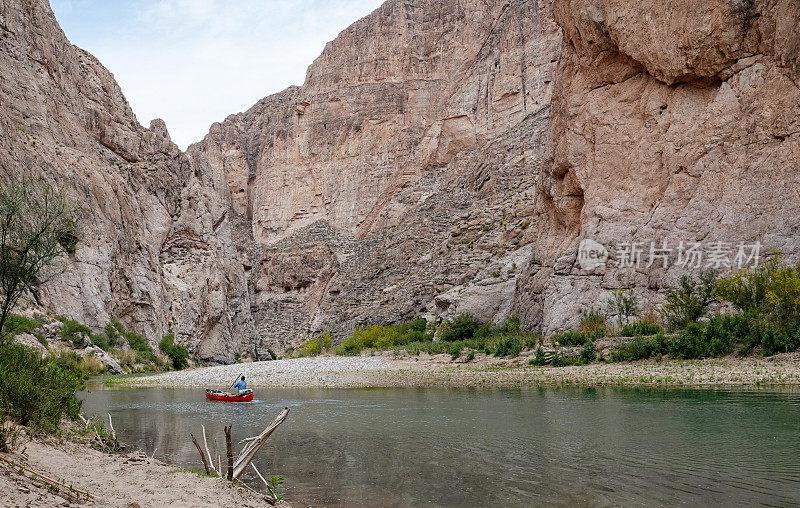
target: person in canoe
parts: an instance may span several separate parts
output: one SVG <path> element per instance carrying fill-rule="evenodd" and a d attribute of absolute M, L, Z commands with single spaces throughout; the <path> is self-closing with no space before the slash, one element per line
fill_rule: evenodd
<path fill-rule="evenodd" d="M 242 375 L 240 380 L 238 380 L 235 384 L 234 382 L 233 388 L 237 390 L 237 394 L 241 394 L 245 391 L 247 390 L 247 386 L 244 375 Z"/>

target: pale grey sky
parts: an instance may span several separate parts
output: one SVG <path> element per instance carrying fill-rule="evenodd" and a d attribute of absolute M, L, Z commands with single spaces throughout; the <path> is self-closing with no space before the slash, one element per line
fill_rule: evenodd
<path fill-rule="evenodd" d="M 146 127 L 153 118 L 160 117 L 165 120 L 173 140 L 183 149 L 204 136 L 213 122 L 223 120 L 227 115 L 245 110 L 261 98 L 295 84 L 302 85 L 308 65 L 321 53 L 325 44 L 350 24 L 378 7 L 383 0 L 94 0 L 50 0 L 58 20 L 70 41 L 94 54 L 115 76 L 139 120 Z"/>

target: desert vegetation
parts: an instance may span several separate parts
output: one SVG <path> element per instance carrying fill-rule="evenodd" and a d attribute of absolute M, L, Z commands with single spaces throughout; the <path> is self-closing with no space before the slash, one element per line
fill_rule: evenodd
<path fill-rule="evenodd" d="M 756 352 L 764 356 L 800 350 L 800 265 L 790 266 L 781 264 L 781 255 L 776 254 L 760 266 L 746 270 L 741 270 L 721 278 L 713 271 L 701 273 L 697 279 L 684 274 L 676 287 L 668 289 L 664 304 L 659 311 L 663 326 L 651 318 L 631 322 L 622 327 L 619 335 L 635 337 L 632 341 L 617 346 L 610 354 L 610 361 L 631 361 L 648 358 L 661 358 L 665 356 L 676 359 L 718 358 L 733 354 L 744 356 Z M 708 316 L 708 309 L 712 304 L 727 305 L 730 312 L 718 312 Z"/>
<path fill-rule="evenodd" d="M 756 353 L 768 356 L 800 349 L 800 266 L 783 266 L 778 254 L 759 267 L 736 272 L 721 278 L 713 271 L 703 272 L 697 277 L 683 276 L 675 287 L 668 288 L 664 303 L 660 308 L 643 312 L 636 296 L 624 290 L 615 290 L 603 309 L 590 309 L 582 314 L 579 328 L 555 334 L 545 340 L 538 335 L 521 332 L 518 318 L 512 317 L 499 326 L 480 322 L 471 315 L 462 314 L 437 324 L 421 318 L 401 324 L 374 324 L 357 328 L 337 346 L 329 334 L 308 339 L 289 356 L 315 356 L 326 352 L 338 355 L 358 355 L 366 352 L 391 350 L 408 354 L 449 354 L 452 360 L 471 361 L 477 353 L 512 359 L 527 350 L 533 352 L 528 364 L 536 366 L 550 365 L 554 366 L 585 365 L 595 362 L 620 362 L 654 358 L 691 359 L 718 358 L 733 354 L 742 356 Z M 598 346 L 598 340 L 616 338 L 614 347 L 604 353 Z M 709 313 L 709 309 L 727 306 L 727 312 Z"/>
<path fill-rule="evenodd" d="M 522 350 L 533 347 L 541 340 L 538 335 L 521 332 L 518 318 L 512 317 L 499 326 L 479 322 L 471 314 L 461 314 L 439 324 L 430 323 L 422 317 L 406 323 L 394 324 L 372 325 L 357 328 L 338 345 L 333 345 L 333 340 L 328 333 L 321 337 L 313 337 L 305 341 L 298 349 L 294 350 L 293 356 L 314 356 L 327 351 L 335 355 L 352 356 L 368 351 L 393 351 L 416 355 L 421 353 L 436 354 L 449 354 L 452 360 L 461 359 L 468 361 L 472 360 L 477 352 L 500 357 L 514 357 L 519 355 Z"/>

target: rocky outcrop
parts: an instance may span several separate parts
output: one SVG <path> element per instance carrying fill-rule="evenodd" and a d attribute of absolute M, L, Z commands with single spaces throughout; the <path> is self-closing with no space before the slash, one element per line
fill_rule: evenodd
<path fill-rule="evenodd" d="M 218 361 L 233 360 L 232 348 L 245 349 L 252 340 L 244 270 L 230 260 L 236 258 L 226 219 L 229 207 L 227 193 L 217 192 L 213 173 L 196 169 L 170 140 L 164 122 L 156 119 L 146 130 L 137 121 L 112 75 L 90 54 L 68 43 L 45 0 L 6 0 L 0 4 L 0 159 L 3 174 L 41 176 L 64 191 L 81 209 L 81 232 L 77 250 L 58 268 L 64 271 L 38 296 L 41 304 L 99 329 L 115 315 L 155 344 L 166 331 L 175 331 L 177 339 L 203 358 Z"/>
<path fill-rule="evenodd" d="M 342 32 L 309 68 L 305 84 L 263 99 L 251 109 L 212 126 L 207 138 L 187 150 L 192 160 L 224 175 L 231 194 L 232 213 L 243 218 L 242 250 L 250 253 L 253 314 L 260 339 L 273 348 L 282 348 L 306 335 L 328 330 L 340 335 L 365 322 L 395 321 L 425 314 L 442 314 L 492 301 L 482 313 L 488 320 L 506 317 L 518 274 L 532 255 L 532 219 L 536 174 L 546 152 L 550 95 L 561 36 L 550 14 L 550 2 L 504 1 L 420 1 L 392 0 Z M 459 305 L 459 294 L 474 303 Z M 260 249 L 246 247 L 254 241 Z"/>
<path fill-rule="evenodd" d="M 576 324 L 580 309 L 602 306 L 612 288 L 632 288 L 647 301 L 658 302 L 658 290 L 688 270 L 676 263 L 680 241 L 701 243 L 707 255 L 718 241 L 735 257 L 737 244 L 763 243 L 762 254 L 779 249 L 792 259 L 798 256 L 800 225 L 800 67 L 800 7 L 793 1 L 726 2 L 711 0 L 663 3 L 628 0 L 555 0 L 555 19 L 564 30 L 564 42 L 553 99 L 553 159 L 542 174 L 538 247 L 546 265 L 533 265 L 521 280 L 518 306 L 528 326 L 539 326 L 548 331 Z M 575 262 L 579 239 L 591 239 L 607 247 L 612 257 L 607 264 L 588 271 Z M 620 248 L 634 244 L 644 247 L 641 266 L 618 266 Z M 673 248 L 667 268 L 660 260 L 648 267 L 650 243 Z M 705 267 L 731 268 L 705 257 L 693 270 Z"/>

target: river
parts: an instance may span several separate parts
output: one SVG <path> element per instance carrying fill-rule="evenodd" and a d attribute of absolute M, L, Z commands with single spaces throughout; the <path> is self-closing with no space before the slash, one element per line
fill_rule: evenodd
<path fill-rule="evenodd" d="M 800 505 L 800 390 L 766 391 L 623 388 L 464 389 L 257 389 L 254 403 L 210 402 L 199 389 L 100 389 L 82 393 L 84 411 L 93 416 L 111 414 L 120 440 L 177 466 L 199 466 L 199 457 L 188 433 L 200 434 L 203 423 L 209 436 L 216 436 L 224 460 L 224 425 L 232 424 L 234 441 L 259 433 L 286 405 L 291 409 L 289 417 L 265 444 L 254 462 L 263 475 L 281 474 L 286 480 L 286 499 L 296 506 L 528 506 L 761 505 L 783 506 Z M 251 470 L 247 470 L 246 482 L 259 487 Z"/>

